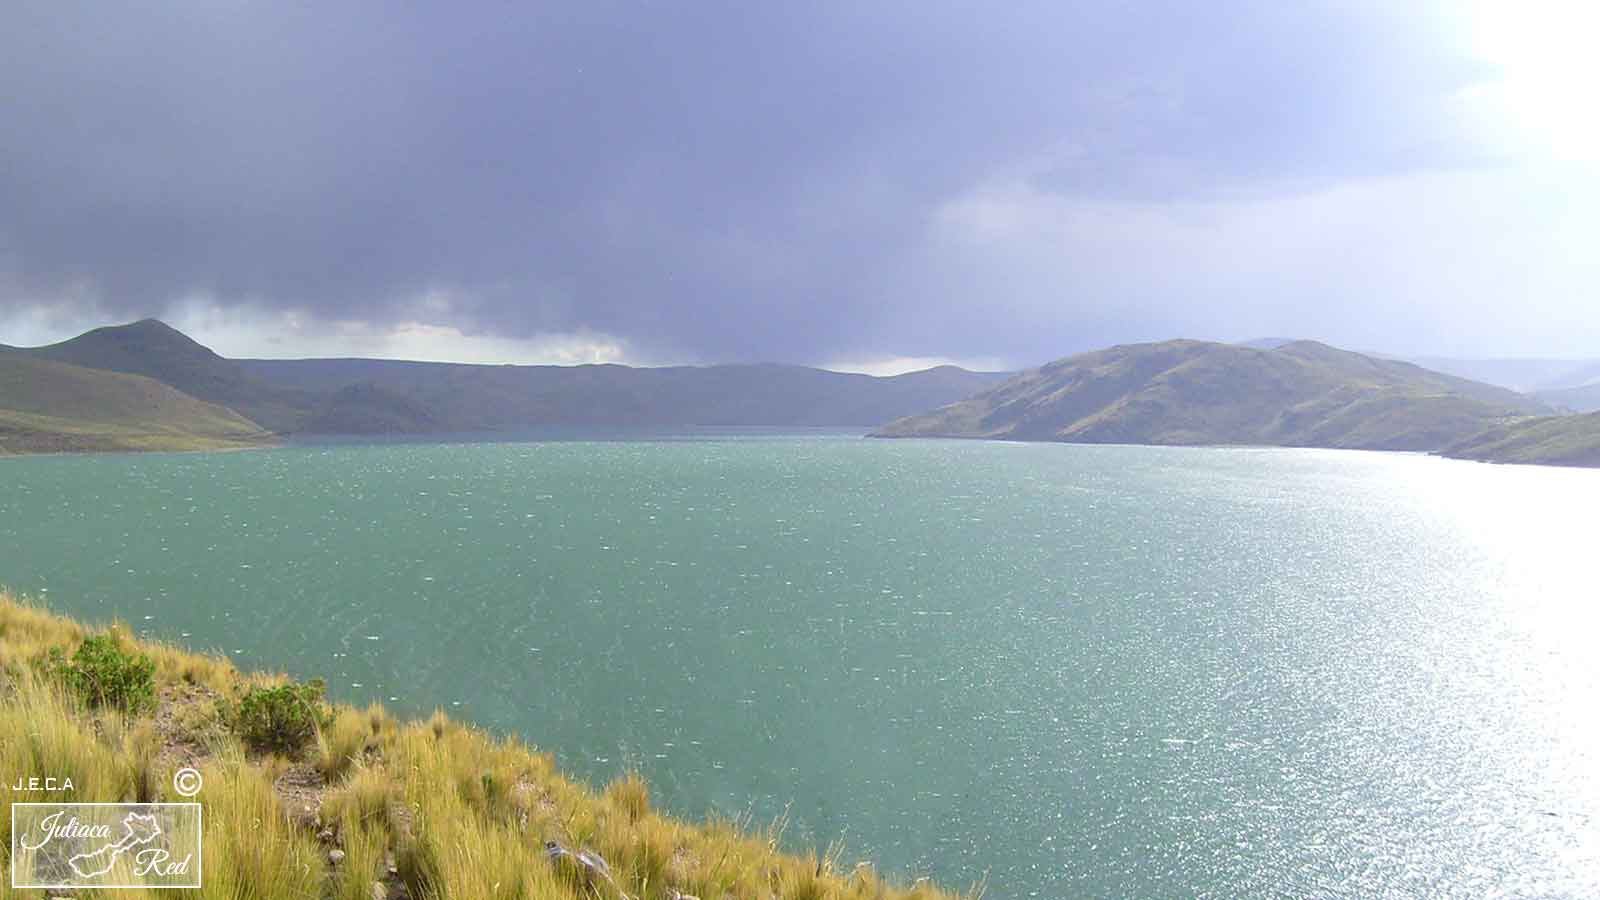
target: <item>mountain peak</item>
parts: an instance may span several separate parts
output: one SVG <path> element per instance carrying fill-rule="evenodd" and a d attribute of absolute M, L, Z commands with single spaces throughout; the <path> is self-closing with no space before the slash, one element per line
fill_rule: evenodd
<path fill-rule="evenodd" d="M 108 326 L 109 328 L 130 331 L 140 331 L 158 333 L 170 333 L 183 334 L 160 319 L 148 317 L 120 326 Z"/>
<path fill-rule="evenodd" d="M 236 363 L 225 359 L 180 331 L 157 319 L 147 318 L 129 324 L 97 328 L 63 342 L 22 351 L 32 356 L 89 368 L 147 376 L 199 399 L 230 407 L 258 393 Z"/>
<path fill-rule="evenodd" d="M 1271 349 L 1277 352 L 1332 355 L 1336 354 L 1347 357 L 1366 356 L 1354 351 L 1344 350 L 1319 341 L 1308 339 L 1299 339 L 1290 341 Z"/>
<path fill-rule="evenodd" d="M 158 319 L 146 318 L 127 324 L 97 328 L 47 349 L 57 348 L 96 352 L 114 349 L 117 353 L 153 353 L 171 355 L 202 357 L 209 360 L 220 359 L 214 352 L 177 329 Z"/>

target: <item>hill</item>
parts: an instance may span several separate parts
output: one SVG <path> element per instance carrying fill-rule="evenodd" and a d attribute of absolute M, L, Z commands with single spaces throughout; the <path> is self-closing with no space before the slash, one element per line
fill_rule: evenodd
<path fill-rule="evenodd" d="M 221 449 L 261 445 L 269 438 L 261 426 L 226 408 L 197 399 L 150 378 L 37 359 L 12 351 L 0 351 L 0 453 L 129 450 Z"/>
<path fill-rule="evenodd" d="M 1600 412 L 1585 415 L 1538 417 L 1514 422 L 1495 427 L 1444 449 L 1440 454 L 1448 457 L 1491 462 L 1600 467 Z"/>
<path fill-rule="evenodd" d="M 983 394 L 919 415 L 897 420 L 873 433 L 880 437 L 945 436 L 1018 440 L 1191 445 L 1230 444 L 1333 447 L 1399 450 L 1436 450 L 1514 418 L 1549 411 L 1536 401 L 1515 392 L 1429 371 L 1408 363 L 1377 359 L 1309 341 L 1295 341 L 1270 349 L 1188 340 L 1124 346 L 1066 358 L 1018 375 Z"/>
<path fill-rule="evenodd" d="M 415 407 L 411 432 L 509 429 L 534 425 L 740 425 L 869 427 L 918 410 L 959 399 L 1000 382 L 1005 376 L 946 367 L 890 377 L 878 377 L 777 364 L 644 368 L 610 364 L 567 366 L 476 365 L 353 359 L 326 360 L 241 360 L 248 374 L 282 387 L 328 395 L 364 384 L 391 399 L 404 398 Z M 335 431 L 345 424 L 343 414 L 321 414 L 305 427 L 307 431 Z"/>
<path fill-rule="evenodd" d="M 678 425 L 873 426 L 924 408 L 959 399 L 1003 381 L 1005 376 L 946 367 L 888 377 L 833 372 L 809 367 L 770 364 L 643 368 L 611 364 L 568 366 L 499 366 L 346 359 L 329 360 L 241 360 L 242 367 L 253 376 L 284 387 L 329 395 L 362 384 L 383 392 L 385 397 L 408 399 L 418 415 L 413 431 L 464 431 L 504 429 L 547 424 L 586 425 Z M 338 416 L 321 415 L 305 429 L 325 431 L 339 427 Z"/>
<path fill-rule="evenodd" d="M 127 325 L 98 328 L 70 340 L 44 347 L 0 349 L 2 353 L 152 378 L 196 398 L 226 407 L 279 434 L 425 434 L 506 430 L 545 425 L 724 425 L 868 427 L 967 396 L 1005 380 L 1005 374 L 970 372 L 950 365 L 886 378 L 786 365 L 732 365 L 641 368 L 618 365 L 542 366 L 480 365 L 358 359 L 242 360 L 224 358 L 160 321 L 148 319 Z"/>
<path fill-rule="evenodd" d="M 159 320 L 146 319 L 128 325 L 101 327 L 60 343 L 43 347 L 14 350 L 30 357 L 97 369 L 149 377 L 191 396 L 232 409 L 274 432 L 296 432 L 322 399 L 256 380 L 235 362 L 221 356 Z"/>
<path fill-rule="evenodd" d="M 831 898 L 869 900 L 958 900 L 924 880 L 902 887 L 880 877 L 869 864 L 841 865 L 839 844 L 824 852 L 785 853 L 782 820 L 766 830 L 714 815 L 700 823 L 668 817 L 652 807 L 648 786 L 636 774 L 623 774 L 599 792 L 560 774 L 552 756 L 516 739 L 498 738 L 438 713 L 425 720 L 402 721 L 377 703 L 362 709 L 325 703 L 316 683 L 296 684 L 280 675 L 240 673 L 229 660 L 132 638 L 125 625 L 96 631 L 0 593 L 0 743 L 0 764 L 7 771 L 71 782 L 71 802 L 182 802 L 173 781 L 180 766 L 198 770 L 203 811 L 202 898 L 503 898 L 683 900 L 693 897 Z M 6 791 L 0 819 L 9 828 L 13 803 L 60 802 L 63 795 L 33 788 Z"/>
<path fill-rule="evenodd" d="M 1553 407 L 1582 413 L 1600 411 L 1600 382 L 1583 386 L 1557 389 L 1541 390 L 1534 393 L 1535 397 Z"/>
<path fill-rule="evenodd" d="M 1405 361 L 1429 370 L 1538 397 L 1543 400 L 1547 392 L 1555 392 L 1600 384 L 1600 359 L 1570 359 L 1526 357 L 1486 358 L 1464 358 L 1429 356 L 1408 356 L 1366 351 L 1365 355 L 1378 359 Z M 1262 349 L 1273 349 L 1293 341 L 1288 339 L 1267 338 L 1241 342 L 1241 345 Z"/>
<path fill-rule="evenodd" d="M 480 365 L 357 359 L 235 360 L 224 358 L 163 323 L 145 320 L 128 325 L 97 329 L 57 345 L 16 351 L 33 357 L 149 376 L 191 395 L 229 407 L 280 433 L 426 433 L 495 430 L 548 424 L 671 425 L 870 426 L 969 395 L 1004 380 L 1004 374 L 971 372 L 948 366 L 886 378 L 786 365 L 733 365 L 645 368 L 616 365 L 544 366 Z"/>
<path fill-rule="evenodd" d="M 336 389 L 310 418 L 303 421 L 300 430 L 305 433 L 327 433 L 355 435 L 426 433 L 439 430 L 439 421 L 431 411 L 404 394 L 368 383 L 359 383 Z"/>

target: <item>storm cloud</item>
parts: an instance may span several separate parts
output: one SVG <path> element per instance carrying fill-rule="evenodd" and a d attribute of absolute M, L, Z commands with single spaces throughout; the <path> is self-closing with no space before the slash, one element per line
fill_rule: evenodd
<path fill-rule="evenodd" d="M 1367 349 L 1443 353 L 1573 353 L 1600 343 L 1593 299 L 1600 272 L 1579 236 L 1600 231 L 1594 160 L 1563 158 L 1531 139 L 1508 139 L 1487 96 L 1507 73 L 1479 49 L 1460 4 L 746 3 L 323 4 L 177 3 L 157 5 L 10 3 L 0 17 L 0 318 L 63 327 L 155 314 L 334 333 L 436 330 L 552 348 L 574 340 L 604 356 L 650 361 L 980 359 L 1027 365 L 1106 342 L 1173 337 L 1311 336 Z"/>

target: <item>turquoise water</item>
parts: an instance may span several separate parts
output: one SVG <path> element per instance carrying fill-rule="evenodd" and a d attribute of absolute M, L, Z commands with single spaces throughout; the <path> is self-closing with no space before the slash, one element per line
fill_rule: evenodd
<path fill-rule="evenodd" d="M 1483 466 L 1408 455 L 1322 451 L 1058 446 L 725 434 L 680 439 L 307 447 L 245 453 L 0 459 L 0 581 L 73 615 L 126 618 L 141 631 L 231 653 L 241 665 L 328 676 L 335 697 L 424 714 L 436 707 L 539 743 L 573 774 L 600 783 L 632 765 L 647 773 L 659 804 L 693 817 L 713 808 L 766 821 L 789 808 L 796 846 L 845 840 L 847 857 L 962 887 L 988 872 L 989 896 L 1593 896 L 1600 892 L 1600 615 L 1593 564 L 1600 471 Z"/>

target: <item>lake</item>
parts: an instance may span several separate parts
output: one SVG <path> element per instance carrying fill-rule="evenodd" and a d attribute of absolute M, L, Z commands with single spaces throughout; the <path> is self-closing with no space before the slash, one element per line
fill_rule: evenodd
<path fill-rule="evenodd" d="M 630 767 L 646 774 L 658 805 L 695 819 L 713 809 L 766 822 L 788 810 L 793 847 L 845 841 L 845 859 L 962 888 L 988 873 L 989 897 L 1592 896 L 1600 892 L 1600 618 L 1595 569 L 1600 471 L 1479 465 L 1404 454 L 1262 449 L 1195 449 L 867 440 L 848 435 L 720 432 L 672 436 L 606 435 L 523 442 L 301 446 L 255 452 L 0 459 L 0 582 L 74 616 L 127 619 L 139 632 L 229 654 L 241 665 L 327 678 L 334 698 L 422 716 L 436 708 L 551 750 L 567 773 L 600 784 Z"/>

